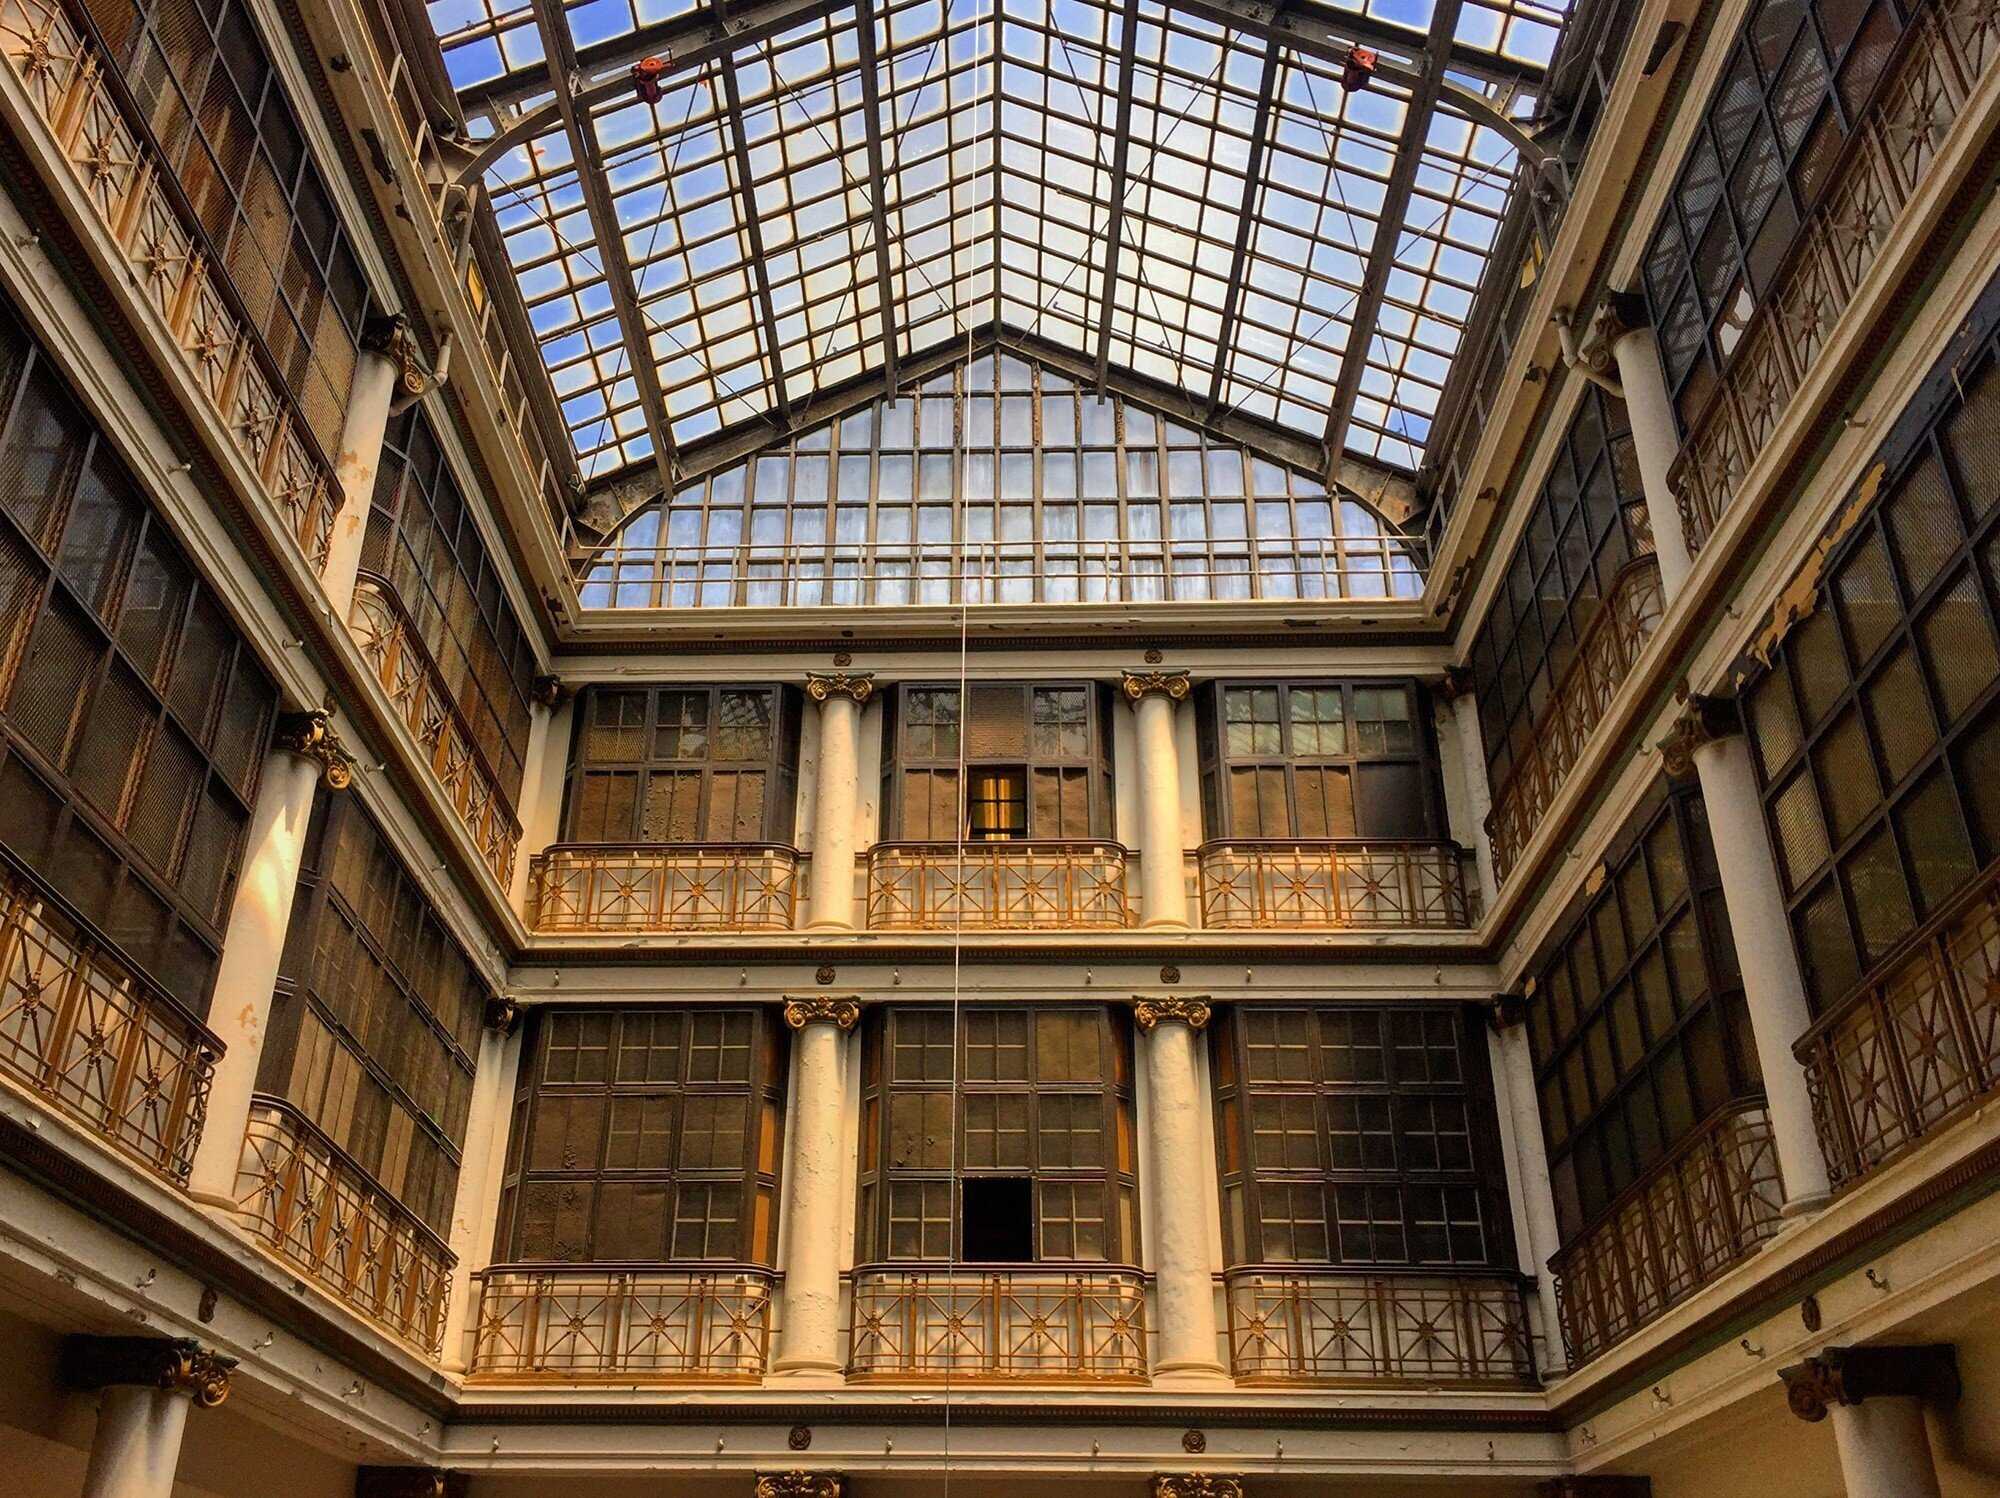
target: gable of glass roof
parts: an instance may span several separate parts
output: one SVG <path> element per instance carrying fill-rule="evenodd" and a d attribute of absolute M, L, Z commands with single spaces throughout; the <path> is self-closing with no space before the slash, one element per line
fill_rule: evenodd
<path fill-rule="evenodd" d="M 1177 387 L 1202 421 L 1231 415 L 1399 470 L 1415 469 L 1515 177 L 1517 143 L 1563 12 L 1529 0 L 1370 0 L 1349 10 L 1302 2 L 1256 22 L 1208 0 L 970 0 L 698 7 L 672 0 L 598 0 L 557 13 L 552 0 L 507 9 L 497 0 L 434 0 L 427 10 L 483 158 L 487 196 L 577 460 L 587 482 L 651 463 L 671 491 L 682 451 L 757 425 L 792 431 L 815 400 L 868 375 L 896 385 L 901 365 L 926 353 L 1013 332 L 1062 346 L 1095 363 Z M 1340 77 L 1348 42 L 1378 48 L 1377 77 L 1353 90 Z M 640 97 L 631 63 L 667 53 L 657 98 Z M 550 56 L 570 88 L 549 93 Z"/>

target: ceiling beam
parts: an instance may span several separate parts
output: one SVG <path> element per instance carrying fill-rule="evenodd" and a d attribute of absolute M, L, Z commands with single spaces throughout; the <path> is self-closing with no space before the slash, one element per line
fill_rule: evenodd
<path fill-rule="evenodd" d="M 1243 279 L 1256 219 L 1257 203 L 1280 64 L 1281 47 L 1275 38 L 1268 38 L 1251 131 L 1251 149 L 1246 165 L 1244 193 L 1225 292 L 1212 376 L 1204 410 L 1211 417 L 1220 402 L 1232 340 L 1243 300 Z"/>
<path fill-rule="evenodd" d="M 1100 299 L 1095 360 L 1095 381 L 1102 391 L 1108 371 L 1114 297 L 1122 246 L 1123 221 L 1131 143 L 1131 125 L 1138 22 L 1138 0 L 1125 0 L 1122 11 L 1119 64 L 1120 72 L 1113 133 L 1113 156 L 1102 295 Z"/>
<path fill-rule="evenodd" d="M 879 65 L 875 41 L 875 12 L 868 0 L 857 0 L 856 11 L 862 98 L 865 117 L 872 223 L 875 241 L 882 362 L 887 389 L 896 389 L 900 336 L 892 292 L 892 280 L 886 208 L 887 183 L 882 135 Z"/>
<path fill-rule="evenodd" d="M 783 422 L 790 424 L 790 401 L 781 351 L 766 249 L 751 180 L 752 174 L 741 96 L 734 65 L 727 62 L 716 70 L 721 73 L 730 127 L 740 209 L 751 261 L 751 279 L 757 295 L 764 336 L 767 368 L 772 383 L 775 406 Z M 714 13 L 728 27 L 729 9 L 725 0 L 713 0 Z"/>
<path fill-rule="evenodd" d="M 1373 332 L 1405 227 L 1410 199 L 1434 107 L 1444 80 L 1446 51 L 1438 41 L 1451 37 L 1463 0 L 1437 0 L 1431 24 L 1431 44 L 1425 73 L 1411 95 L 1370 252 L 1353 308 L 1350 331 L 1324 439 L 1330 465 L 1337 462 L 1344 449 L 1346 433 L 1357 401 Z"/>
<path fill-rule="evenodd" d="M 665 494 L 675 488 L 672 434 L 642 311 L 637 304 L 630 264 L 594 137 L 573 93 L 558 89 L 555 101 L 566 133 L 606 281 L 626 347 L 629 368 L 634 377 L 653 440 L 655 462 Z M 567 65 L 574 60 L 565 18 L 552 10 L 558 0 L 530 0 L 546 56 Z M 563 76 L 573 76 L 573 67 L 564 65 Z"/>

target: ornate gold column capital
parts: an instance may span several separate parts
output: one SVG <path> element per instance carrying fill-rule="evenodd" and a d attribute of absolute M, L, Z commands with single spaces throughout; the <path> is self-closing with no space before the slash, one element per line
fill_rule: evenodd
<path fill-rule="evenodd" d="M 1134 1021 L 1141 1030 L 1149 1032 L 1168 1021 L 1184 1023 L 1197 1032 L 1206 1028 L 1212 1016 L 1211 1005 L 1207 996 L 1163 997 L 1137 997 L 1134 1002 Z"/>
<path fill-rule="evenodd" d="M 1694 694 L 1686 698 L 1685 707 L 1659 745 L 1665 770 L 1671 776 L 1684 778 L 1693 768 L 1693 755 L 1699 748 L 1741 732 L 1741 723 L 1734 699 Z"/>
<path fill-rule="evenodd" d="M 187 1395 L 198 1408 L 213 1408 L 225 1402 L 230 1389 L 230 1376 L 238 1361 L 206 1348 L 192 1338 L 129 1337 L 74 1335 L 64 1340 L 61 1356 L 62 1381 L 75 1388 L 91 1390 L 120 1385 L 137 1385 Z"/>
<path fill-rule="evenodd" d="M 843 1031 L 852 1030 L 859 1021 L 861 1010 L 859 1002 L 851 997 L 808 996 L 785 999 L 784 1010 L 785 1023 L 793 1030 L 802 1030 L 812 1023 L 832 1023 Z"/>
<path fill-rule="evenodd" d="M 1651 329 L 1652 325 L 1644 299 L 1636 294 L 1612 292 L 1606 295 L 1593 310 L 1577 346 L 1578 359 L 1592 370 L 1605 375 L 1615 374 L 1616 363 L 1612 350 L 1618 341 L 1634 333 Z"/>
<path fill-rule="evenodd" d="M 365 323 L 358 344 L 363 351 L 382 355 L 397 365 L 397 384 L 406 397 L 421 397 L 429 386 L 430 372 L 424 366 L 419 346 L 408 318 L 400 313 L 369 318 Z"/>
<path fill-rule="evenodd" d="M 1791 1412 L 1811 1424 L 1825 1419 L 1834 1405 L 1856 1405 L 1871 1397 L 1911 1397 L 1946 1404 L 1956 1401 L 1961 1389 L 1953 1343 L 1893 1346 L 1833 1346 L 1799 1364 L 1779 1370 Z"/>
<path fill-rule="evenodd" d="M 1650 1477 L 1604 1474 L 1561 1476 L 1538 1484 L 1536 1491 L 1539 1498 L 1649 1498 L 1651 1487 Z"/>
<path fill-rule="evenodd" d="M 1472 694 L 1474 690 L 1473 674 L 1470 665 L 1447 665 L 1440 676 L 1431 680 L 1430 685 L 1433 695 L 1442 703 L 1450 704 Z"/>
<path fill-rule="evenodd" d="M 757 1474 L 754 1492 L 755 1498 L 841 1498 L 844 1480 L 842 1474 L 794 1470 L 790 1472 Z"/>
<path fill-rule="evenodd" d="M 356 1471 L 355 1498 L 463 1498 L 469 1488 L 469 1474 L 419 1466 L 363 1466 Z"/>
<path fill-rule="evenodd" d="M 486 1001 L 483 1013 L 483 1026 L 496 1032 L 503 1038 L 512 1034 L 518 1026 L 521 1016 L 520 1006 L 511 998 L 501 995 L 490 995 Z"/>
<path fill-rule="evenodd" d="M 1178 702 L 1187 698 L 1191 691 L 1190 673 L 1185 670 L 1124 670 L 1121 677 L 1121 688 L 1124 696 L 1130 701 L 1136 703 L 1151 695 L 1162 695 L 1172 702 Z"/>
<path fill-rule="evenodd" d="M 552 711 L 574 695 L 574 689 L 553 672 L 534 676 L 531 687 L 531 698 L 537 704 Z"/>
<path fill-rule="evenodd" d="M 818 702 L 825 702 L 832 698 L 848 698 L 858 704 L 865 704 L 874 696 L 875 684 L 873 673 L 852 673 L 842 670 L 826 673 L 808 672 L 805 689 L 808 696 Z"/>
<path fill-rule="evenodd" d="M 1243 1498 L 1243 1484 L 1238 1478 L 1207 1473 L 1159 1474 L 1154 1479 L 1153 1498 Z"/>
<path fill-rule="evenodd" d="M 276 748 L 314 761 L 320 765 L 323 778 L 329 789 L 341 792 L 352 784 L 355 759 L 345 748 L 326 708 L 309 711 L 283 714 L 277 720 L 273 741 Z"/>

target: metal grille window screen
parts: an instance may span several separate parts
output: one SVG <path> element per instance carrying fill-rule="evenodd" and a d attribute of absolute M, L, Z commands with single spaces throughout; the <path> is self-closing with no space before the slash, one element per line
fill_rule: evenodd
<path fill-rule="evenodd" d="M 1676 1150 L 1726 1104 L 1761 1097 L 1762 1081 L 1702 802 L 1685 790 L 1656 795 L 1620 832 L 1602 888 L 1573 914 L 1539 968 L 1527 1017 L 1560 1230 L 1568 1242 L 1636 1181 Z"/>
<path fill-rule="evenodd" d="M 291 1102 L 360 1168 L 440 1236 L 448 1236 L 484 1013 L 491 991 L 358 801 L 320 791 L 258 1079 L 261 1092 Z"/>
<path fill-rule="evenodd" d="M 1217 1129 L 1226 1251 L 1230 1264 L 1498 1267 L 1511 1265 L 1511 1239 L 1498 1148 L 1497 1122 L 1482 1028 L 1460 1008 L 1412 1003 L 1372 1007 L 1232 1006 L 1217 1028 L 1215 1043 Z"/>
<path fill-rule="evenodd" d="M 47 358 L 4 306 L 0 306 L 0 720 L 0 842 L 115 944 L 120 952 L 198 1014 L 206 1013 L 240 850 L 278 701 L 276 691 L 209 588 Z"/>
<path fill-rule="evenodd" d="M 782 1133 L 783 1032 L 773 1012 L 746 1008 L 664 1006 L 650 1009 L 550 1010 L 538 1016 L 522 1074 L 500 1216 L 500 1253 L 517 1262 L 612 1262 L 717 1261 L 771 1264 L 775 1251 L 777 1159 Z"/>

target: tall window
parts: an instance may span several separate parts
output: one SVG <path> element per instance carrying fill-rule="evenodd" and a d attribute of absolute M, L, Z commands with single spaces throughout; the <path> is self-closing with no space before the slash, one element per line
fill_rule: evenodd
<path fill-rule="evenodd" d="M 337 451 L 362 328 L 370 310 L 368 287 L 252 14 L 246 0 L 85 0 L 111 64 L 105 75 L 134 98 L 167 171 L 205 232 L 208 243 L 324 452 Z"/>
<path fill-rule="evenodd" d="M 1501 787 L 1536 736 L 1548 698 L 1574 662 L 1579 644 L 1624 570 L 1632 561 L 1653 551 L 1641 484 L 1624 404 L 1594 388 L 1587 388 L 1563 443 L 1559 447 L 1469 657 L 1492 785 Z"/>
<path fill-rule="evenodd" d="M 1006 355 L 987 354 L 923 382 L 915 395 L 873 403 L 637 511 L 593 560 L 580 585 L 584 607 L 806 605 L 1251 598 L 1416 597 L 1424 587 L 1421 542 L 1396 531 L 1364 504 L 1329 493 L 1320 481 L 1117 397 L 1093 395 L 1055 371 Z"/>
<path fill-rule="evenodd" d="M 652 1006 L 642 1009 L 550 1010 L 536 1016 L 518 1097 L 500 1218 L 500 1254 L 516 1261 L 698 1261 L 773 1263 L 784 1046 L 781 1022 L 768 1009 Z"/>
<path fill-rule="evenodd" d="M 582 700 L 565 824 L 568 840 L 595 842 L 789 842 L 794 834 L 799 721 L 798 693 L 787 688 L 596 688 L 589 689 Z"/>
<path fill-rule="evenodd" d="M 242 842 L 277 704 L 276 691 L 211 590 L 43 352 L 0 303 L 0 847 L 121 949 L 125 957 L 198 1014 L 206 1013 Z"/>
<path fill-rule="evenodd" d="M 963 1007 L 956 1036 L 948 1008 L 901 1007 L 869 1010 L 865 1032 L 858 1256 L 860 1262 L 951 1259 L 973 1262 L 1136 1262 L 1138 1247 L 1130 1035 L 1126 1012 L 1102 1006 L 979 1006 Z"/>
<path fill-rule="evenodd" d="M 421 408 L 392 419 L 385 439 L 361 566 L 383 578 L 400 602 L 441 673 L 478 750 L 495 775 L 510 810 L 518 803 L 528 734 L 535 663 L 531 639 L 516 617 L 501 580 L 501 563 L 488 552 L 440 444 Z"/>
<path fill-rule="evenodd" d="M 460 1165 L 481 1024 L 490 990 L 357 799 L 320 790 L 258 1078 L 259 1090 L 292 1102 L 392 1194 L 440 1235 L 447 1235 Z"/>
<path fill-rule="evenodd" d="M 1702 803 L 1697 795 L 1661 785 L 1621 832 L 1606 861 L 1609 875 L 1595 896 L 1582 896 L 1539 963 L 1527 1020 L 1561 1233 L 1568 1241 L 1727 1102 L 1762 1096 L 1756 1053 Z"/>
<path fill-rule="evenodd" d="M 1645 257 L 1643 277 L 1668 379 L 1684 431 L 1699 416 L 1756 307 L 1763 301 L 1875 90 L 1913 6 L 1890 0 L 1764 0 L 1753 11 L 1697 131 L 1677 184 Z"/>
<path fill-rule="evenodd" d="M 1512 1266 L 1507 1195 L 1482 1021 L 1466 1007 L 1411 1003 L 1362 1007 L 1232 1006 L 1215 1027 L 1217 1122 L 1227 1257 L 1232 1264 L 1280 1263 L 1415 1266 Z"/>
<path fill-rule="evenodd" d="M 1197 725 L 1205 824 L 1208 836 L 1250 838 L 1431 837 L 1441 825 L 1434 749 L 1418 708 L 1419 689 L 1408 681 L 1302 683 L 1213 683 L 1199 689 Z"/>
<path fill-rule="evenodd" d="M 962 699 L 959 687 L 903 685 L 892 693 L 883 736 L 886 820 L 894 838 L 922 840 L 1000 841 L 1019 838 L 1084 838 L 1109 836 L 1112 818 L 1108 689 L 1100 684 L 972 685 Z"/>
<path fill-rule="evenodd" d="M 1994 567 L 2000 552 L 2000 475 L 1992 447 L 2000 422 L 2000 376 L 1990 335 L 1978 358 L 1959 361 L 1952 379 L 1927 386 L 1933 408 L 1906 418 L 1880 457 L 1891 478 L 1827 563 L 1818 607 L 1786 636 L 1766 671 L 1745 687 L 1745 717 L 1765 789 L 1766 809 L 1811 1001 L 1820 1012 L 1830 1009 L 2000 855 L 2000 599 Z"/>

